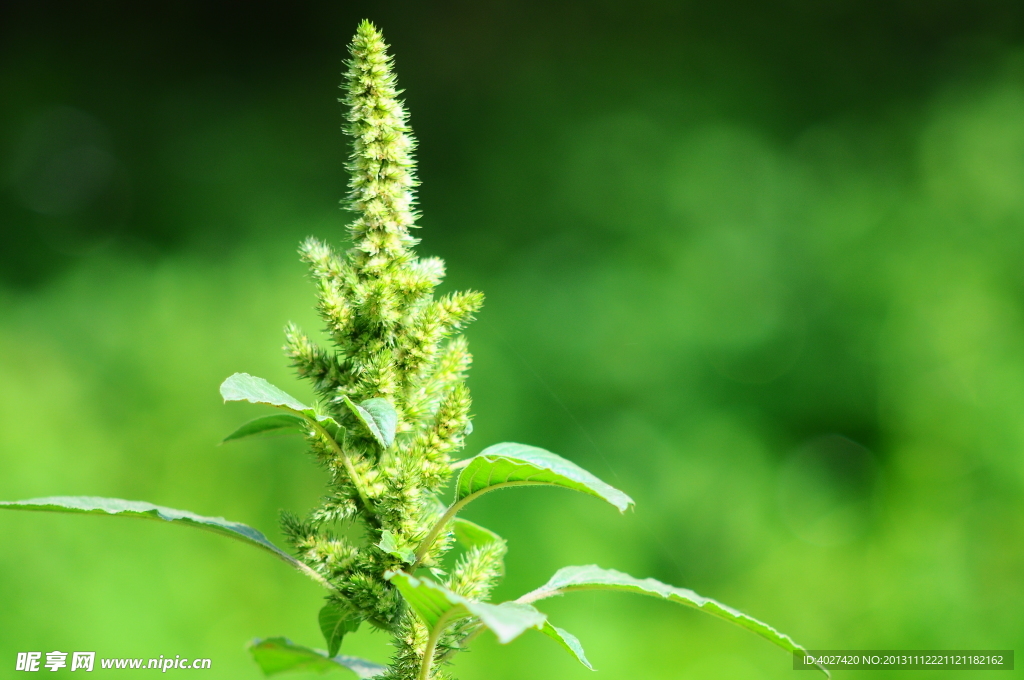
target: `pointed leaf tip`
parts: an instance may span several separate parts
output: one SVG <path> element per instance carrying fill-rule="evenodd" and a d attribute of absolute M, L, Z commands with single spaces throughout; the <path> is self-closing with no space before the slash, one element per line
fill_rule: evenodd
<path fill-rule="evenodd" d="M 551 623 L 546 621 L 541 630 L 544 634 L 552 638 L 571 654 L 583 665 L 591 671 L 597 670 L 591 664 L 587 658 L 580 642 L 574 635 L 563 629 L 552 625 Z"/>
<path fill-rule="evenodd" d="M 345 635 L 357 631 L 362 620 L 354 612 L 340 605 L 334 601 L 329 601 L 320 611 L 318 619 L 320 627 L 328 646 L 328 656 L 334 657 L 339 650 Z"/>
<path fill-rule="evenodd" d="M 609 485 L 574 463 L 545 449 L 516 443 L 500 443 L 487 448 L 470 460 L 459 476 L 456 489 L 456 502 L 473 495 L 508 486 L 534 484 L 559 486 L 576 490 L 605 500 L 623 512 L 634 503 L 632 499 L 621 491 Z"/>

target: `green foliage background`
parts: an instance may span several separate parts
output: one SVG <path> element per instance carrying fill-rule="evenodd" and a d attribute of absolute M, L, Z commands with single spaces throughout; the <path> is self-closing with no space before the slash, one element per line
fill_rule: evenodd
<path fill-rule="evenodd" d="M 636 498 L 638 510 L 623 517 L 589 498 L 544 489 L 495 494 L 467 513 L 510 539 L 509 575 L 499 599 L 537 587 L 562 564 L 598 564 L 696 589 L 769 622 L 810 648 L 1024 648 L 1024 94 L 1024 8 L 1015 3 L 754 3 L 719 3 L 330 3 L 286 5 L 183 3 L 144 15 L 135 3 L 29 4 L 4 10 L 0 33 L 0 498 L 82 494 L 140 499 L 249 523 L 276 537 L 276 512 L 313 506 L 324 481 L 295 439 L 214 445 L 256 410 L 218 400 L 219 381 L 236 370 L 253 372 L 306 399 L 279 350 L 286 320 L 315 329 L 313 289 L 294 250 L 304 235 L 342 239 L 347 143 L 339 131 L 340 58 L 359 18 L 372 18 L 392 44 L 420 148 L 422 252 L 447 259 L 449 289 L 483 289 L 488 302 L 470 330 L 476 421 L 467 454 L 504 439 L 543 446 L 578 462 Z M 0 667 L 12 668 L 17 651 L 94 651 L 104 657 L 209 656 L 208 678 L 258 678 L 243 644 L 252 637 L 283 634 L 303 644 L 321 645 L 315 617 L 322 593 L 276 560 L 219 537 L 142 523 L 25 514 L 0 517 Z M 550 611 L 582 641 L 603 678 L 783 678 L 792 673 L 787 656 L 738 628 L 657 601 L 594 593 L 551 603 Z M 538 634 L 502 648 L 487 635 L 455 667 L 462 678 L 584 678 L 590 673 Z M 383 637 L 362 631 L 346 642 L 347 652 L 384 660 Z"/>

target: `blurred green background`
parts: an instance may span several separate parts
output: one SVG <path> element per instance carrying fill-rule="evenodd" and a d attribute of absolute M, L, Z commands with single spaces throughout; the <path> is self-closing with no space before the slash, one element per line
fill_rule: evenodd
<path fill-rule="evenodd" d="M 288 319 L 314 329 L 313 292 L 294 250 L 305 235 L 344 240 L 345 140 L 339 131 L 340 59 L 360 17 L 377 21 L 393 46 L 419 144 L 423 252 L 448 260 L 448 288 L 483 289 L 488 303 L 468 333 L 476 359 L 471 381 L 477 417 L 467 454 L 498 441 L 522 441 L 560 452 L 633 495 L 638 508 L 622 517 L 593 499 L 547 488 L 495 495 L 471 507 L 467 515 L 509 537 L 508 577 L 497 597 L 516 597 L 566 564 L 598 564 L 686 586 L 747 611 L 813 648 L 1024 648 L 1024 5 L 1012 1 L 666 2 L 68 3 L 6 3 L 0 24 L 0 499 L 79 493 L 138 499 L 250 523 L 277 539 L 276 512 L 309 508 L 324 482 L 295 439 L 214 445 L 258 408 L 221 404 L 216 387 L 232 371 L 251 371 L 305 398 L 279 350 Z M 260 678 L 243 645 L 256 636 L 280 635 L 318 647 L 318 588 L 267 555 L 216 536 L 174 527 L 87 517 L 9 513 L 0 517 L 0 668 L 13 669 L 17 651 L 95 651 L 103 657 L 211 657 L 205 678 Z M 578 634 L 603 678 L 784 678 L 793 675 L 788 655 L 739 628 L 666 603 L 618 594 L 578 594 L 547 606 L 557 624 Z M 453 669 L 463 680 L 592 677 L 550 641 L 533 633 L 505 648 L 486 635 Z M 348 653 L 386 660 L 385 637 L 362 631 L 345 643 Z"/>

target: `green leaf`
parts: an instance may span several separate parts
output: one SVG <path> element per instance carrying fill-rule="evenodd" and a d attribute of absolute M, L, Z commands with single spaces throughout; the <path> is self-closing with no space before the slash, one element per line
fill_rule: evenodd
<path fill-rule="evenodd" d="M 309 411 L 308 415 L 315 415 L 309 407 L 303 404 L 293 397 L 262 378 L 256 377 L 246 373 L 235 373 L 224 381 L 220 387 L 220 393 L 225 401 L 247 401 L 251 403 L 263 404 L 285 408 L 302 413 Z"/>
<path fill-rule="evenodd" d="M 497 605 L 486 603 L 474 602 L 467 606 L 471 614 L 479 618 L 482 623 L 495 634 L 499 642 L 504 644 L 514 639 L 530 628 L 541 629 L 546 621 L 546 616 L 531 605 L 513 602 L 505 602 Z"/>
<path fill-rule="evenodd" d="M 394 583 L 410 606 L 430 629 L 469 616 L 476 616 L 485 627 L 493 631 L 501 644 L 508 643 L 530 628 L 542 630 L 547 617 L 530 605 L 517 602 L 508 602 L 497 605 L 472 601 L 426 579 L 420 579 L 401 572 L 385 572 L 385 578 Z"/>
<path fill-rule="evenodd" d="M 301 417 L 289 414 L 277 414 L 257 418 L 242 425 L 221 442 L 224 443 L 252 436 L 259 436 L 279 433 L 283 430 L 288 430 L 292 429 L 302 431 L 305 427 L 305 422 Z"/>
<path fill-rule="evenodd" d="M 320 627 L 328 646 L 328 655 L 333 657 L 339 651 L 344 635 L 358 630 L 361 620 L 355 612 L 330 600 L 321 610 L 319 614 L 319 621 Z"/>
<path fill-rule="evenodd" d="M 546 621 L 540 631 L 553 639 L 569 652 L 574 655 L 577 660 L 586 667 L 591 670 L 595 670 L 587 658 L 580 642 L 574 635 L 565 630 L 555 626 Z"/>
<path fill-rule="evenodd" d="M 331 436 L 336 438 L 340 427 L 330 416 L 318 414 L 314 408 L 306 405 L 264 379 L 244 373 L 236 373 L 225 380 L 220 387 L 220 392 L 224 401 L 246 401 L 251 403 L 268 405 L 281 408 L 315 422 L 325 429 Z"/>
<path fill-rule="evenodd" d="M 573 591 L 596 590 L 615 590 L 632 592 L 664 598 L 705 612 L 734 623 L 759 635 L 789 652 L 804 652 L 803 648 L 786 635 L 779 632 L 770 626 L 739 611 L 716 601 L 699 595 L 691 590 L 671 586 L 651 578 L 637 579 L 624 573 L 591 565 L 563 567 L 543 586 L 521 597 L 517 601 L 527 603 Z"/>
<path fill-rule="evenodd" d="M 633 504 L 632 499 L 624 493 L 612 487 L 570 461 L 544 449 L 515 443 L 501 443 L 486 448 L 469 462 L 459 475 L 456 490 L 456 502 L 500 488 L 519 485 L 554 485 L 576 490 L 601 498 L 623 511 Z"/>
<path fill-rule="evenodd" d="M 353 672 L 361 679 L 373 678 L 384 674 L 386 667 L 357 657 L 341 655 L 329 656 L 326 652 L 297 645 L 282 636 L 255 640 L 250 645 L 250 652 L 266 676 L 288 671 L 309 671 L 322 673 L 339 668 L 344 668 Z"/>
<path fill-rule="evenodd" d="M 319 574 L 270 542 L 260 531 L 246 525 L 217 517 L 205 517 L 186 511 L 157 506 L 146 502 L 109 498 L 80 496 L 76 497 L 50 497 L 16 501 L 0 501 L 0 509 L 23 510 L 105 515 L 157 520 L 192 526 L 236 539 L 267 551 L 303 572 L 326 587 L 331 588 Z"/>
<path fill-rule="evenodd" d="M 455 500 L 422 541 L 416 551 L 416 565 L 421 562 L 440 533 L 466 504 L 483 494 L 495 490 L 512 486 L 533 485 L 557 486 L 580 491 L 607 501 L 623 512 L 634 502 L 626 494 L 612 487 L 570 461 L 543 449 L 515 443 L 501 443 L 487 448 L 475 457 L 468 459 L 460 474 L 456 485 Z"/>
<path fill-rule="evenodd" d="M 407 564 L 411 564 L 415 562 L 415 554 L 413 550 L 407 547 L 404 548 L 399 546 L 396 536 L 389 530 L 383 530 L 381 540 L 375 545 L 385 552 L 400 559 Z"/>
<path fill-rule="evenodd" d="M 344 401 L 348 407 L 383 449 L 388 449 L 394 441 L 397 425 L 397 413 L 392 405 L 387 399 L 381 398 L 368 399 L 357 405 L 345 395 Z"/>
<path fill-rule="evenodd" d="M 484 527 L 463 518 L 456 517 L 453 521 L 453 530 L 456 540 L 464 547 L 468 549 L 496 542 L 500 542 L 504 543 L 504 539 L 494 532 Z"/>

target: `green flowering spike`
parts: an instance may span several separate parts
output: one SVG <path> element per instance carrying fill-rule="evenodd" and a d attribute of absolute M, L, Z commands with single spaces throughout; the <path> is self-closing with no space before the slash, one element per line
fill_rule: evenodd
<path fill-rule="evenodd" d="M 417 242 L 408 232 L 415 222 L 413 189 L 416 185 L 412 152 L 416 145 L 407 123 L 407 114 L 398 98 L 395 76 L 392 72 L 393 61 L 381 34 L 371 22 L 365 21 L 360 24 L 350 48 L 352 58 L 348 63 L 345 86 L 346 96 L 340 100 L 349 107 L 347 132 L 354 139 L 352 156 L 348 168 L 351 174 L 348 207 L 360 215 L 350 227 L 354 245 L 351 256 L 356 267 L 365 271 L 378 271 L 409 258 L 409 249 Z"/>
<path fill-rule="evenodd" d="M 450 455 L 460 450 L 469 427 L 470 396 L 463 379 L 471 361 L 465 338 L 451 336 L 471 320 L 483 301 L 480 293 L 463 291 L 436 298 L 434 292 L 445 274 L 443 262 L 436 258 L 417 259 L 410 230 L 415 227 L 413 141 L 382 36 L 370 22 L 362 22 L 352 42 L 341 101 L 348 107 L 345 129 L 353 139 L 347 207 L 356 215 L 348 227 L 352 245 L 345 251 L 311 237 L 298 250 L 311 271 L 326 343 L 319 344 L 294 325 L 286 327 L 285 352 L 299 376 L 310 381 L 319 399 L 316 412 L 336 424 L 336 429 L 308 433 L 310 448 L 330 474 L 329 491 L 305 519 L 285 514 L 281 527 L 302 562 L 331 583 L 339 607 L 397 635 L 400 656 L 419 668 L 423 653 L 423 633 L 414 619 L 407 619 L 400 595 L 383 574 L 410 566 L 414 552 L 445 512 L 435 499 L 451 477 Z M 479 595 L 485 594 L 500 573 L 500 559 L 490 547 L 459 563 L 454 578 L 460 589 Z M 448 533 L 435 539 L 420 558 L 423 565 L 437 570 L 454 539 Z M 348 533 L 334 530 L 352 521 L 362 524 L 367 540 L 360 548 L 336 536 Z M 465 636 L 461 629 L 438 641 L 443 645 Z"/>

